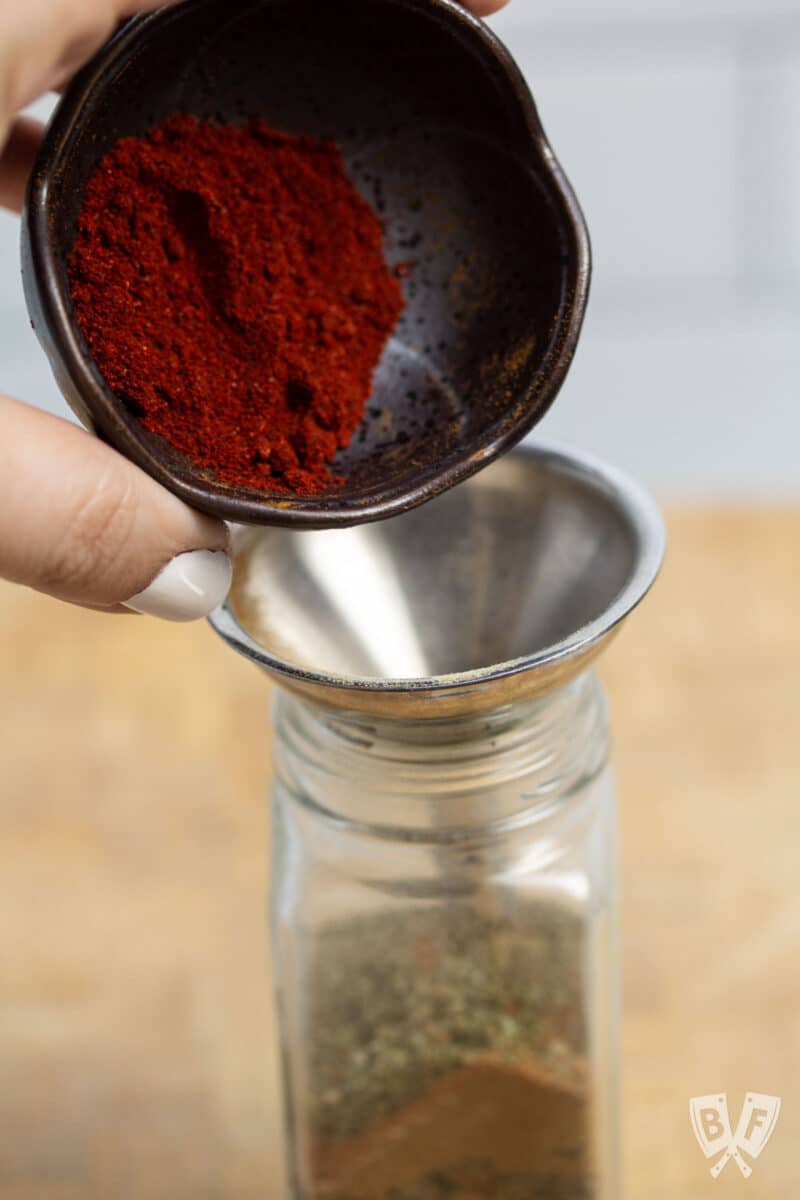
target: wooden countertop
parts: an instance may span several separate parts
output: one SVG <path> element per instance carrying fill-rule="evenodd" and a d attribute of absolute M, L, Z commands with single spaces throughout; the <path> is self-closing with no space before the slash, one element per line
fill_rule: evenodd
<path fill-rule="evenodd" d="M 264 912 L 268 864 L 265 800 L 269 773 L 268 689 L 257 671 L 225 650 L 205 627 L 176 628 L 143 619 L 98 617 L 4 586 L 0 590 L 0 661 L 2 668 L 0 847 L 0 1194 L 4 1200 L 251 1200 L 282 1197 L 278 1103 Z M 800 510 L 675 513 L 668 564 L 657 590 L 609 652 L 602 668 L 612 699 L 621 803 L 625 1011 L 623 1107 L 627 1200 L 746 1196 L 785 1200 L 800 1187 L 800 612 Z M 784 1112 L 749 1184 L 732 1163 L 715 1183 L 689 1129 L 688 1099 L 726 1089 L 736 1116 L 747 1089 L 782 1095 Z"/>

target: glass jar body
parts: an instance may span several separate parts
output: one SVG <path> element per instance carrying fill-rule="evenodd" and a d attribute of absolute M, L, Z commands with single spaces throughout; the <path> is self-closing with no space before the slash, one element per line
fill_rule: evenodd
<path fill-rule="evenodd" d="M 281 695 L 277 701 L 272 917 L 293 1200 L 614 1200 L 617 1196 L 615 822 L 603 696 L 591 673 L 549 696 L 488 714 L 450 720 L 403 722 L 336 714 Z"/>

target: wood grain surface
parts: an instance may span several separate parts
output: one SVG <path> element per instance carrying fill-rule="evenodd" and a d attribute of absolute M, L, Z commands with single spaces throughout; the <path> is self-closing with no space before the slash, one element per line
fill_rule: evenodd
<path fill-rule="evenodd" d="M 142 618 L 99 617 L 5 586 L 0 589 L 0 663 L 2 667 L 0 842 L 0 1195 L 3 1200 L 279 1200 L 283 1195 L 280 1125 L 265 913 L 268 865 L 269 690 L 257 671 L 220 646 L 206 627 L 172 627 Z M 655 593 L 608 653 L 602 670 L 611 694 L 621 803 L 624 967 L 623 1113 L 627 1200 L 786 1199 L 800 1188 L 800 538 L 800 511 L 673 512 L 668 565 Z M 716 1183 L 692 1136 L 688 1097 L 725 1089 L 735 1116 L 748 1089 L 782 1095 L 784 1112 L 748 1184 L 732 1162 Z"/>

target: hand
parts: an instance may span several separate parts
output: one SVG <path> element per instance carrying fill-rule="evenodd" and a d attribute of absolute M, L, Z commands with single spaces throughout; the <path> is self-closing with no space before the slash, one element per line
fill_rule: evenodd
<path fill-rule="evenodd" d="M 144 611 L 180 621 L 205 616 L 222 601 L 231 582 L 226 525 L 195 512 L 117 452 L 70 423 L 0 395 L 0 576 L 70 602 L 105 611 Z M 0 205 L 19 211 L 42 133 L 39 123 L 17 116 L 18 110 L 47 91 L 59 89 L 99 47 L 123 17 L 161 6 L 162 0 L 0 0 L 0 156 Z M 463 0 L 476 15 L 485 16 L 502 8 L 507 0 Z"/>

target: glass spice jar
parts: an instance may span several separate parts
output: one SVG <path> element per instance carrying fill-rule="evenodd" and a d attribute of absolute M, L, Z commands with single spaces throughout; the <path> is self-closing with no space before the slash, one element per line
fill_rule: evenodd
<path fill-rule="evenodd" d="M 448 494 L 391 521 L 330 533 L 273 528 L 239 533 L 232 595 L 211 621 L 228 644 L 267 670 L 280 686 L 275 708 L 274 850 L 272 912 L 293 1200 L 618 1200 L 617 983 L 615 824 L 605 705 L 592 663 L 654 581 L 664 553 L 664 526 L 652 500 L 629 478 L 586 456 L 540 446 L 519 449 Z"/>
<path fill-rule="evenodd" d="M 274 851 L 272 881 L 273 944 L 283 1042 L 293 1196 L 303 1200 L 601 1200 L 618 1195 L 616 1112 L 616 953 L 614 911 L 614 804 L 603 693 L 591 671 L 551 694 L 484 714 L 424 722 L 335 713 L 282 694 L 275 709 Z"/>

